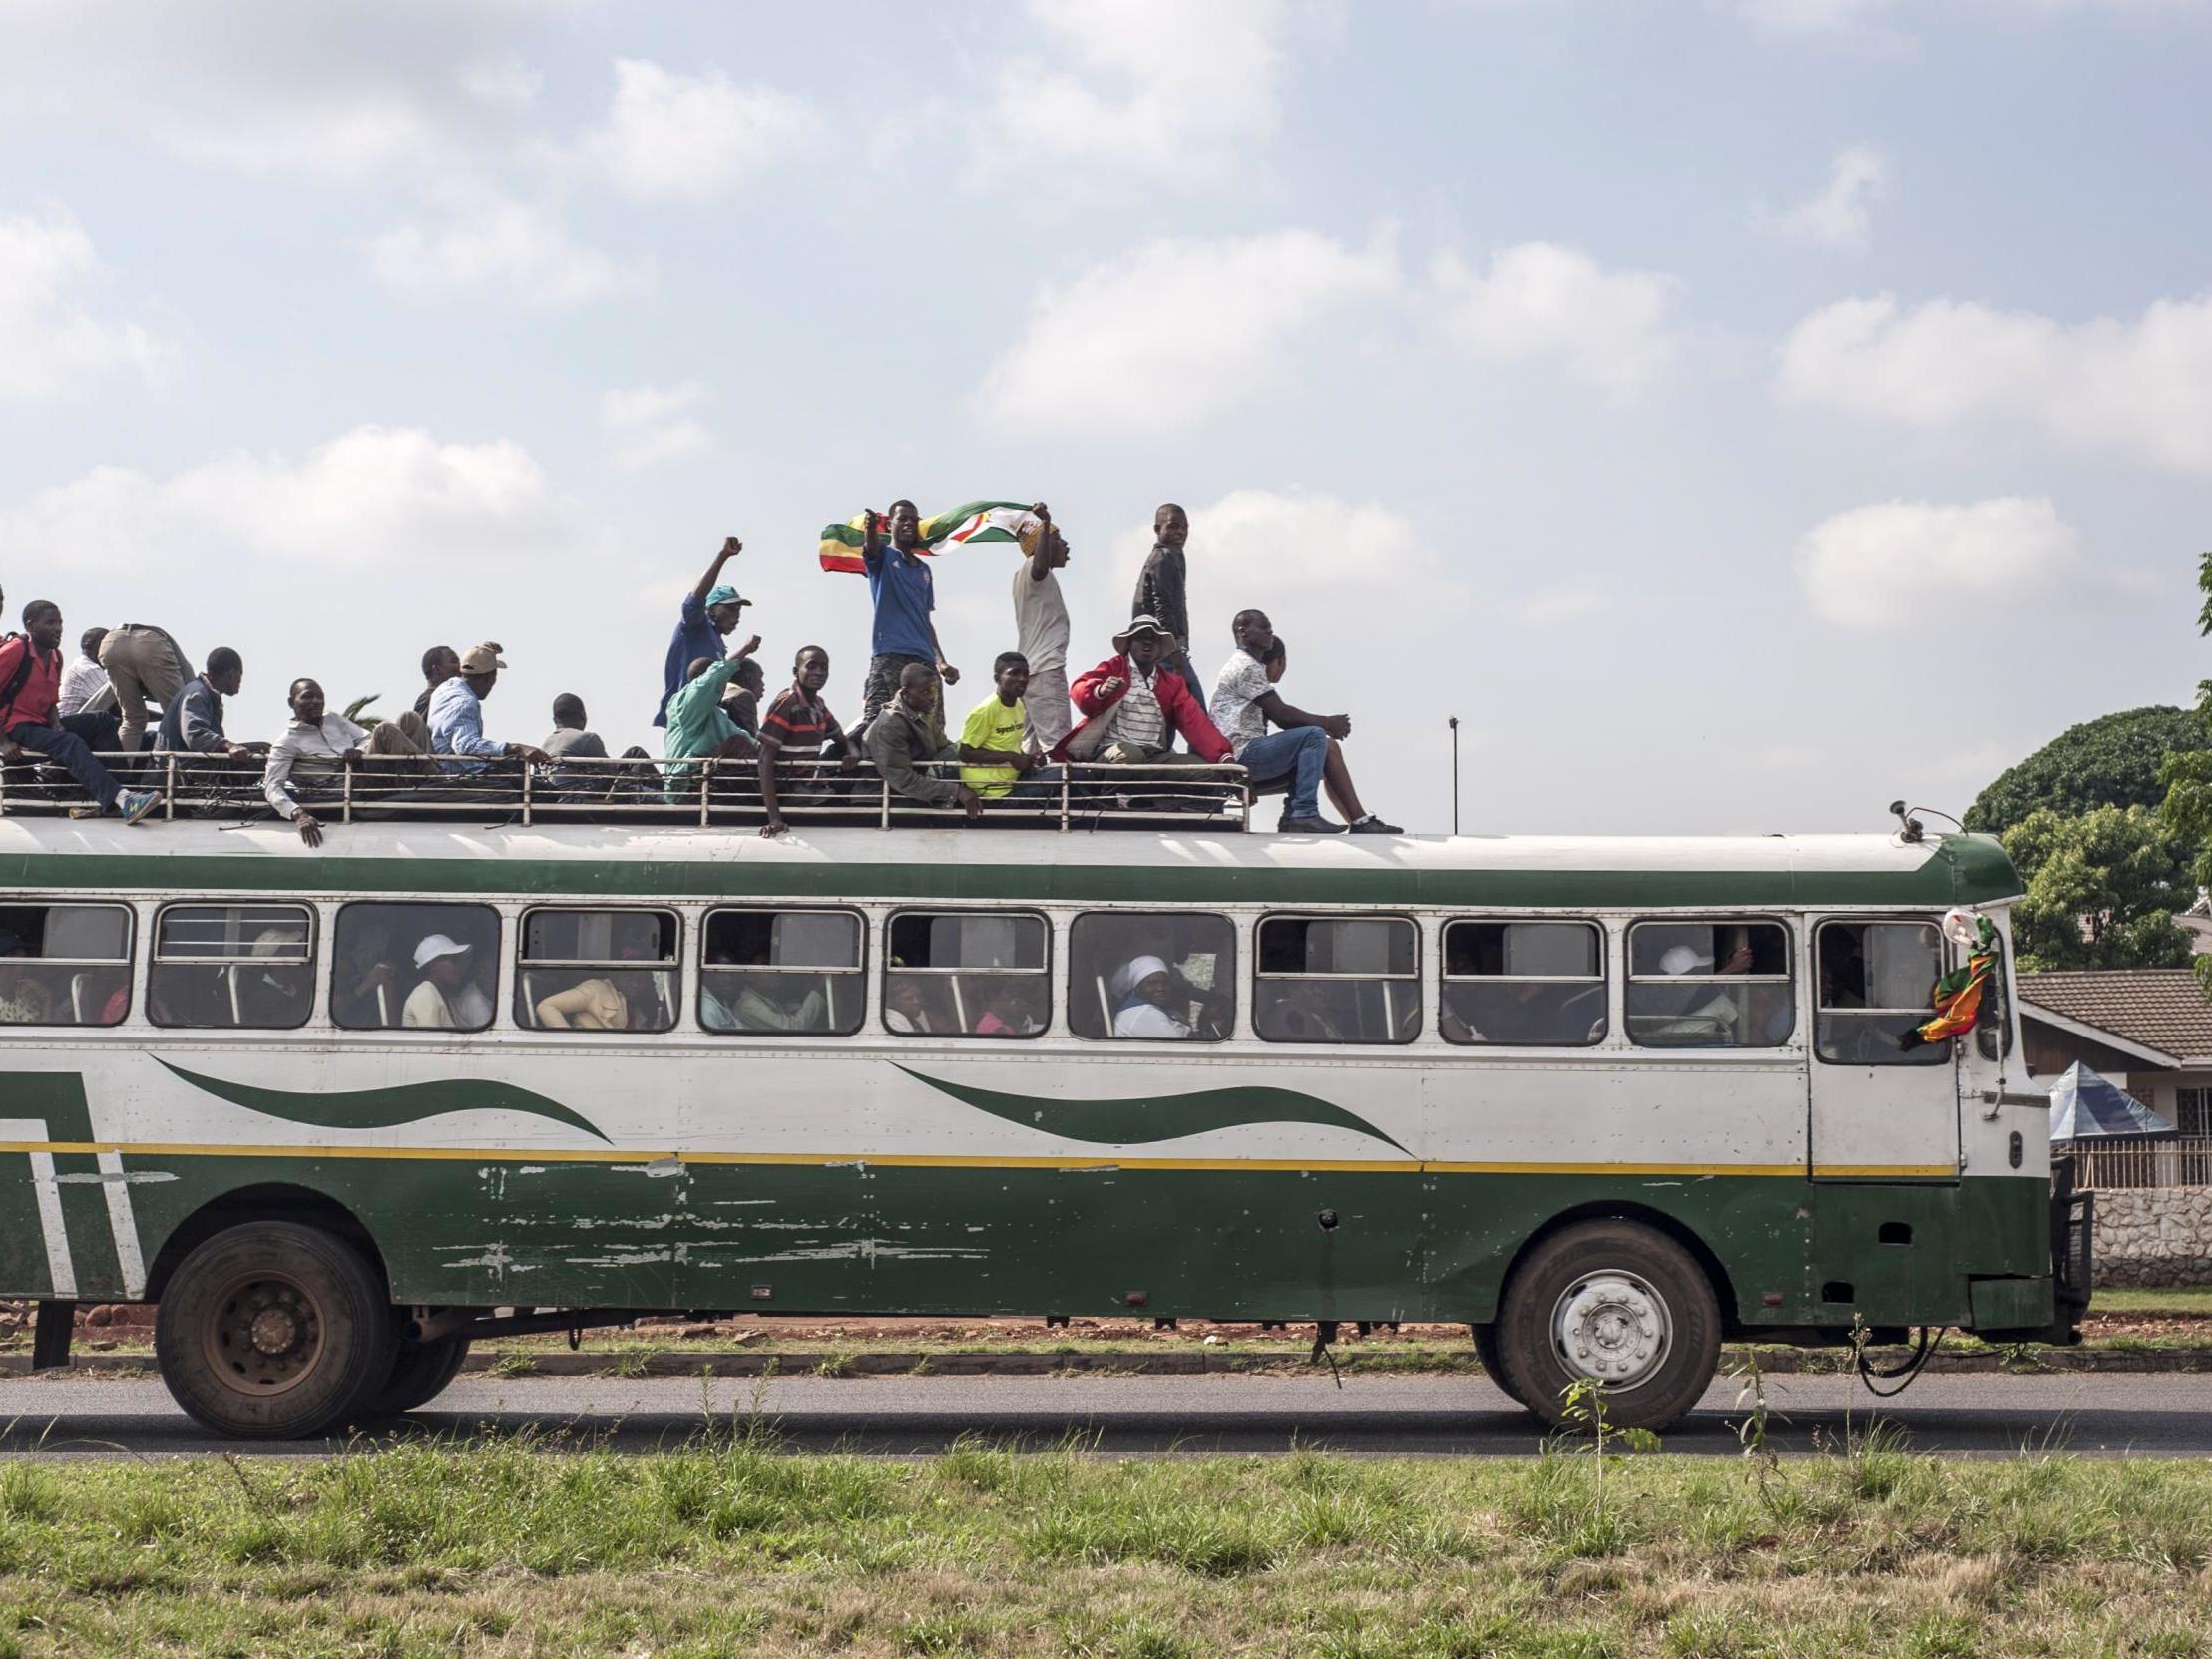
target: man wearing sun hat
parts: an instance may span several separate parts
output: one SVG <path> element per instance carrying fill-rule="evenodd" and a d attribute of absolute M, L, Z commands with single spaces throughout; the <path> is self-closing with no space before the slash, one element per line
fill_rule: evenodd
<path fill-rule="evenodd" d="M 412 961 L 422 978 L 405 1001 L 401 1023 L 404 1028 L 473 1031 L 489 1027 L 493 1010 L 488 996 L 469 976 L 472 947 L 441 933 L 424 937 L 415 948 Z"/>
<path fill-rule="evenodd" d="M 1077 678 L 1071 697 L 1085 720 L 1051 752 L 1052 760 L 1156 766 L 1171 763 L 1219 764 L 1230 758 L 1230 747 L 1183 680 L 1161 663 L 1174 641 L 1155 617 L 1140 615 L 1112 639 L 1116 654 Z M 1178 732 L 1194 751 L 1188 756 L 1167 753 L 1167 745 Z"/>
<path fill-rule="evenodd" d="M 428 723 L 434 754 L 457 757 L 440 763 L 445 772 L 460 775 L 481 773 L 495 760 L 514 759 L 529 764 L 544 764 L 546 755 L 534 746 L 490 740 L 483 734 L 482 703 L 495 686 L 499 671 L 507 666 L 494 644 L 476 644 L 461 656 L 459 673 L 441 683 L 433 696 Z"/>
<path fill-rule="evenodd" d="M 666 726 L 666 704 L 687 682 L 690 665 L 701 657 L 711 662 L 722 660 L 728 654 L 723 641 L 738 627 L 743 608 L 750 603 L 734 587 L 719 580 L 725 563 L 741 554 L 742 544 L 737 537 L 729 536 L 694 588 L 683 599 L 664 664 L 664 693 L 653 723 L 657 727 Z"/>

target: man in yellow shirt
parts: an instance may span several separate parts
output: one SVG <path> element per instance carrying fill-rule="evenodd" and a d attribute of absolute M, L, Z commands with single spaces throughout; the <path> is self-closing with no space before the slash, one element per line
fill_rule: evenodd
<path fill-rule="evenodd" d="M 1043 756 L 1029 738 L 1025 698 L 1030 676 L 1029 662 L 1019 651 L 1000 654 L 994 665 L 994 694 L 969 713 L 960 737 L 961 781 L 984 800 L 1045 800 L 1057 792 L 1059 769 L 1045 765 Z"/>

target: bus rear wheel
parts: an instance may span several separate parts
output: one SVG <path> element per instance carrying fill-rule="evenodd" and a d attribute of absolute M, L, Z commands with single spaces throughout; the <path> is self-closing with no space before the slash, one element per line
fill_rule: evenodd
<path fill-rule="evenodd" d="M 368 1418 L 390 1417 L 409 1412 L 429 1402 L 449 1386 L 461 1370 L 471 1346 L 466 1338 L 453 1338 L 435 1342 L 402 1345 L 394 1362 L 389 1380 L 366 1403 L 361 1413 Z"/>
<path fill-rule="evenodd" d="M 1606 1420 L 1616 1427 L 1661 1430 L 1680 1422 L 1699 1401 L 1717 1371 L 1721 1322 L 1717 1298 L 1705 1271 L 1678 1243 L 1653 1228 L 1627 1221 L 1598 1221 L 1570 1227 L 1539 1243 L 1507 1285 L 1496 1329 L 1505 1389 L 1554 1426 L 1563 1420 L 1565 1393 L 1584 1380 L 1601 1389 Z"/>
<path fill-rule="evenodd" d="M 358 1416 L 367 1398 L 393 1374 L 394 1338 L 391 1313 L 377 1275 L 356 1250 L 326 1231 L 293 1223 L 259 1222 L 232 1227 L 202 1242 L 181 1262 L 161 1295 L 156 1328 L 156 1352 L 163 1378 L 180 1407 L 212 1431 L 235 1438 L 282 1439 L 318 1437 Z"/>
<path fill-rule="evenodd" d="M 1487 1379 L 1517 1405 L 1530 1410 L 1530 1403 L 1515 1391 L 1515 1387 L 1509 1379 L 1503 1362 L 1498 1325 L 1475 1324 L 1470 1327 L 1478 1360 Z"/>

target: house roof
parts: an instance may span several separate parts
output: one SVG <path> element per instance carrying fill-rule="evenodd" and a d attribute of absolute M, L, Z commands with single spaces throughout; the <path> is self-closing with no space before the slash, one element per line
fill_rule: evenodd
<path fill-rule="evenodd" d="M 2025 1012 L 2050 1015 L 2052 1024 L 2096 1038 L 2117 1039 L 2120 1046 L 2145 1051 L 2160 1064 L 2212 1063 L 2212 1006 L 2192 971 L 2144 969 L 2020 974 L 2017 987 Z"/>

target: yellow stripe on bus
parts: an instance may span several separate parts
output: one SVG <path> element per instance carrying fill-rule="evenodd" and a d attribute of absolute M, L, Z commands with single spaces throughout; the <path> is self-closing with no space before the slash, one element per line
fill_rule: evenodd
<path fill-rule="evenodd" d="M 240 1145 L 40 1141 L 0 1143 L 0 1153 L 113 1154 L 136 1157 L 273 1157 L 527 1163 L 654 1164 L 832 1167 L 849 1166 L 1031 1170 L 1082 1172 L 1119 1170 L 1634 1176 L 1803 1178 L 1803 1164 L 1712 1164 L 1119 1157 L 822 1153 L 616 1151 L 320 1145 Z M 1952 1165 L 1819 1165 L 1811 1173 L 1817 1178 L 1931 1179 L 1956 1176 Z"/>

